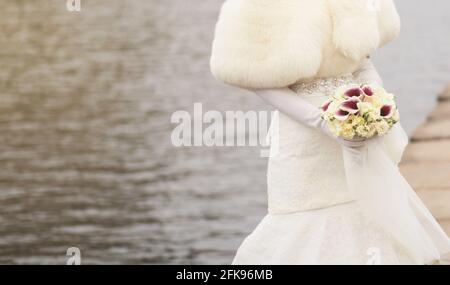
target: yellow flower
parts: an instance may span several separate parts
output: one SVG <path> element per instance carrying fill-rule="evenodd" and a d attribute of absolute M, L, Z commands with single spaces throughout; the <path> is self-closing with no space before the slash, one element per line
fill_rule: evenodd
<path fill-rule="evenodd" d="M 383 135 L 387 133 L 388 132 L 390 128 L 388 123 L 384 120 L 380 121 L 375 124 L 375 128 L 377 132 L 379 135 Z"/>
<path fill-rule="evenodd" d="M 340 136 L 347 139 L 352 139 L 355 135 L 355 131 L 352 124 L 347 121 L 342 124 L 340 132 Z"/>
<path fill-rule="evenodd" d="M 370 138 L 370 133 L 367 127 L 363 125 L 359 125 L 356 129 L 356 132 L 358 136 L 365 138 Z"/>
<path fill-rule="evenodd" d="M 362 117 L 358 116 L 354 116 L 353 114 L 352 119 L 352 126 L 355 127 L 360 126 L 365 124 L 365 120 Z"/>

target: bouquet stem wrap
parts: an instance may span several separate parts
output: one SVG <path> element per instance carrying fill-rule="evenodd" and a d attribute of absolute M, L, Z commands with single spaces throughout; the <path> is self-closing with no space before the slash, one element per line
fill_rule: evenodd
<path fill-rule="evenodd" d="M 407 182 L 399 171 L 397 164 L 407 143 L 407 138 L 402 128 L 397 124 L 386 136 L 374 138 L 362 147 L 356 148 L 343 147 L 343 154 L 346 176 L 349 188 L 355 195 L 364 213 L 374 222 L 383 228 L 413 260 L 416 264 L 427 264 L 440 259 L 441 254 L 450 252 L 450 240 Z"/>

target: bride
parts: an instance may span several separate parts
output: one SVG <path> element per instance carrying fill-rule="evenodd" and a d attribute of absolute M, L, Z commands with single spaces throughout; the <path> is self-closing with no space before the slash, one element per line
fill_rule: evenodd
<path fill-rule="evenodd" d="M 268 214 L 241 245 L 232 264 L 433 264 L 444 254 L 450 251 L 449 239 L 398 171 L 397 165 L 408 140 L 399 123 L 385 136 L 367 140 L 346 140 L 334 137 L 320 116 L 319 106 L 339 87 L 354 84 L 382 85 L 382 81 L 370 60 L 370 55 L 380 47 L 397 37 L 400 27 L 400 21 L 393 0 L 228 0 L 223 5 L 216 29 L 211 60 L 212 73 L 218 79 L 232 85 L 252 90 L 264 100 L 278 110 L 272 122 L 270 137 L 279 141 L 269 160 L 268 173 Z"/>

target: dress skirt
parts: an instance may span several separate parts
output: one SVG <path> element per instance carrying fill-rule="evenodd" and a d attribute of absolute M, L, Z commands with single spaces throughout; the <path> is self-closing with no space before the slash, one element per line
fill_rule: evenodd
<path fill-rule="evenodd" d="M 364 213 L 354 194 L 349 189 L 346 178 L 342 149 L 339 143 L 316 130 L 297 123 L 281 113 L 276 112 L 270 129 L 271 149 L 267 173 L 268 195 L 268 213 L 254 230 L 244 241 L 237 252 L 232 264 L 355 264 L 359 265 L 370 264 L 417 264 L 403 247 L 399 244 L 383 229 Z M 312 83 L 312 87 L 303 85 L 295 92 L 319 108 L 327 99 L 330 93 L 340 86 L 354 83 L 352 76 L 339 77 Z M 393 161 L 399 162 L 405 144 L 397 143 L 406 137 L 402 128 L 400 133 L 388 134 L 386 140 L 386 148 Z M 434 259 L 426 262 L 433 263 Z"/>

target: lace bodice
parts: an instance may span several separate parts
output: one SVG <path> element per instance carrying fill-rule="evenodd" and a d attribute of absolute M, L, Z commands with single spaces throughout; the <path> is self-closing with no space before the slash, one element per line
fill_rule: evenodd
<path fill-rule="evenodd" d="M 305 126 L 291 119 L 282 113 L 276 112 L 276 117 L 273 121 L 270 134 L 272 142 L 273 154 L 269 160 L 268 173 L 268 184 L 269 212 L 280 214 L 322 208 L 354 200 L 354 195 L 348 191 L 345 176 L 341 146 L 335 141 L 316 130 Z M 317 107 L 321 106 L 327 99 L 338 87 L 349 84 L 356 83 L 351 74 L 344 77 L 323 79 L 300 83 L 290 87 L 291 89 Z"/>
<path fill-rule="evenodd" d="M 308 81 L 300 81 L 290 87 L 290 89 L 298 94 L 302 95 L 309 94 L 307 95 L 316 94 L 328 96 L 332 95 L 338 87 L 355 83 L 355 79 L 351 74 L 347 74 L 339 77 L 325 78 L 320 78 Z"/>

